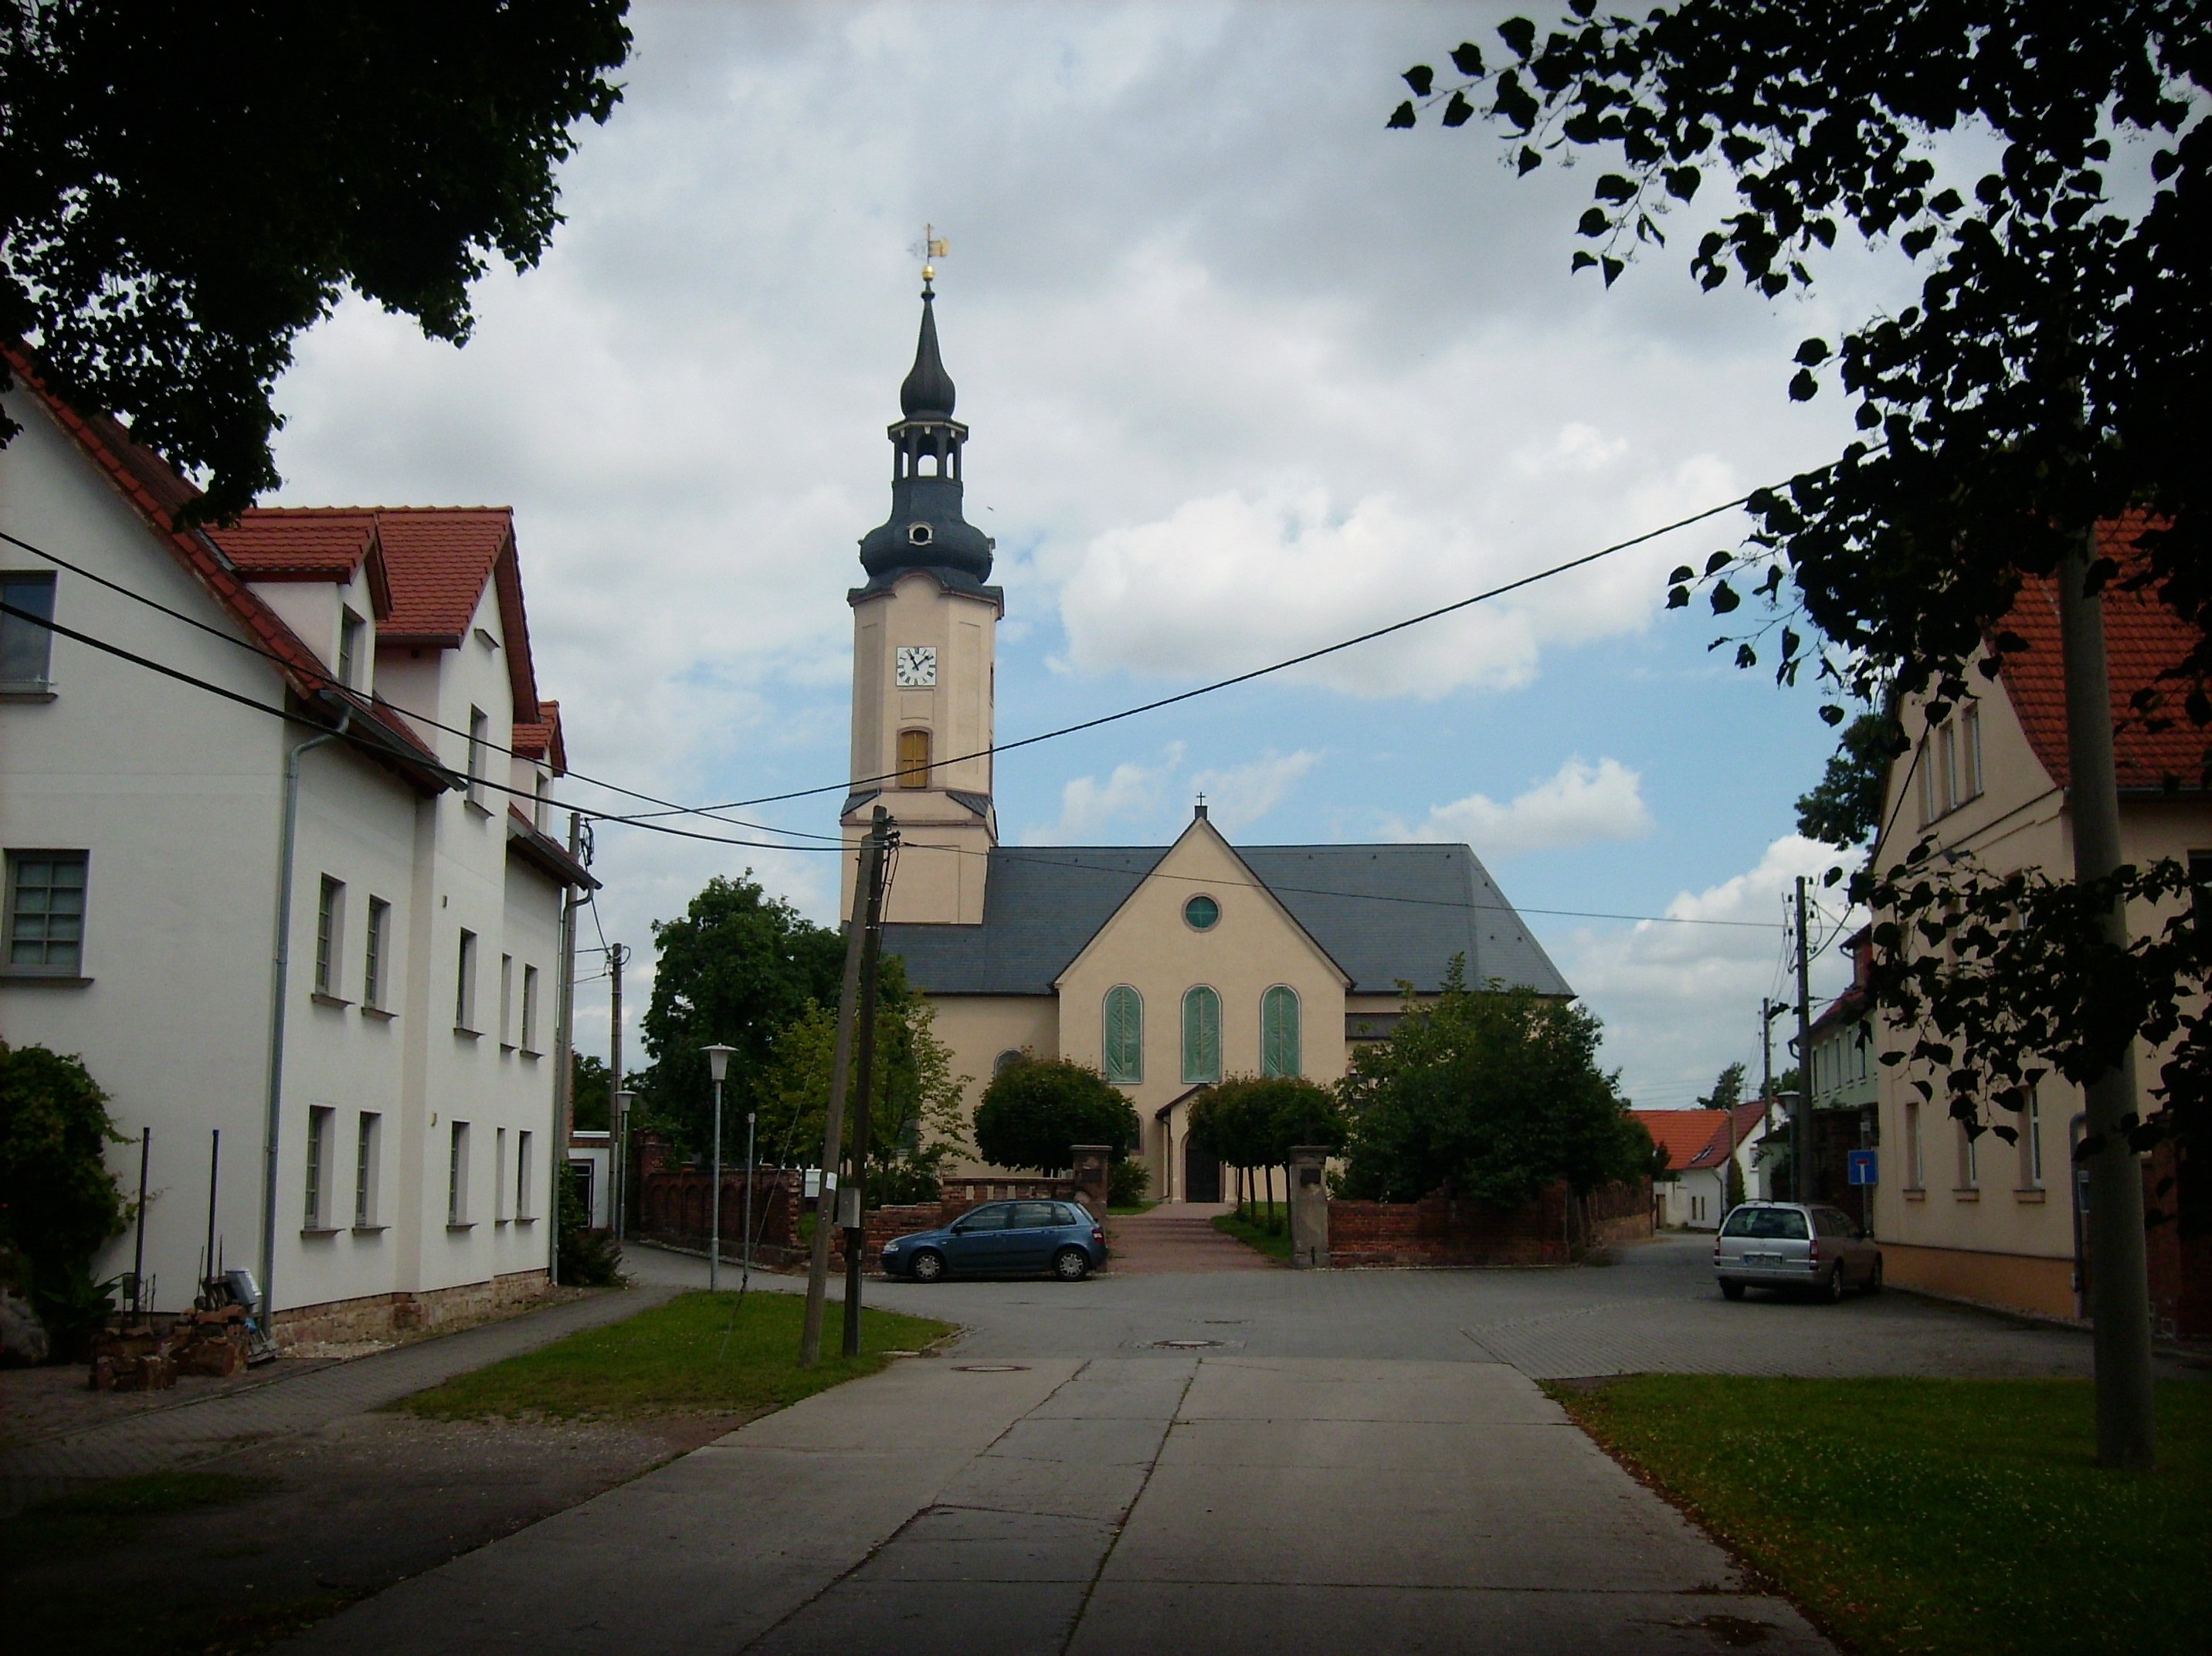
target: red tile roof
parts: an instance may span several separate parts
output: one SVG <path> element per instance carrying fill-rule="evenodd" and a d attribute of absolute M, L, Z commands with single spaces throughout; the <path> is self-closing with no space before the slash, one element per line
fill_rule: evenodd
<path fill-rule="evenodd" d="M 1726 1160 L 1731 1139 L 1729 1130 L 1730 1111 L 1707 1108 L 1683 1110 L 1635 1109 L 1629 1113 L 1649 1131 L 1655 1143 L 1668 1152 L 1668 1167 L 1676 1171 L 1717 1167 Z M 1766 1111 L 1763 1104 L 1753 1102 L 1735 1105 L 1733 1142 L 1739 1147 L 1756 1131 Z"/>
<path fill-rule="evenodd" d="M 2209 736 L 2179 710 L 2182 686 L 2160 681 L 2159 673 L 2176 665 L 2198 641 L 2188 623 L 2153 594 L 2106 589 L 2105 624 L 2118 784 L 2124 789 L 2161 789 L 2170 778 L 2189 790 L 2203 788 Z M 2070 784 L 2061 640 L 2054 579 L 2031 576 L 2002 627 L 2027 640 L 2030 648 L 2004 656 L 2002 681 L 2039 760 L 2060 788 Z M 2151 523 L 2144 513 L 2132 513 L 2099 527 L 2100 553 L 2124 562 L 2132 557 L 2135 540 Z M 2165 693 L 2166 728 L 2150 730 L 2131 705 L 2134 694 L 2147 688 Z"/>
<path fill-rule="evenodd" d="M 332 695 L 341 694 L 319 656 L 268 607 L 204 530 L 180 525 L 177 512 L 201 492 L 108 415 L 81 413 L 52 388 L 21 342 L 4 340 L 0 348 L 9 369 L 137 508 L 173 556 L 243 628 L 252 642 L 274 661 L 295 694 L 328 712 Z M 449 777 L 430 749 L 396 713 L 380 703 L 364 709 L 387 747 L 382 754 L 416 786 L 434 792 L 448 785 Z"/>
<path fill-rule="evenodd" d="M 602 884 L 557 841 L 538 830 L 519 806 L 510 801 L 507 824 L 509 849 L 565 885 L 585 889 L 599 890 Z"/>
<path fill-rule="evenodd" d="M 565 746 L 560 720 L 560 703 L 556 700 L 541 700 L 538 704 L 541 718 L 536 721 L 518 721 L 514 725 L 513 748 L 515 754 L 522 758 L 547 759 L 555 775 L 566 775 Z"/>
<path fill-rule="evenodd" d="M 374 513 L 368 511 L 335 512 L 309 519 L 279 512 L 249 511 L 235 524 L 210 527 L 205 532 L 251 581 L 349 581 L 366 564 L 374 610 L 380 623 L 390 617 L 392 598 Z"/>

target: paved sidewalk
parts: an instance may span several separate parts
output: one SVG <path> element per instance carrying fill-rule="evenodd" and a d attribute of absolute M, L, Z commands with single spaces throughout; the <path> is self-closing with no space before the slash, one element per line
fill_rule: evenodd
<path fill-rule="evenodd" d="M 1149 1656 L 1200 1649 L 1267 1656 L 1506 1648 L 1534 1656 L 1723 1652 L 1754 1641 L 1771 1656 L 1831 1652 L 1788 1604 L 1750 1590 L 1723 1552 L 1605 1458 L 1528 1379 L 1503 1364 L 1161 1355 L 1008 1363 L 918 1360 L 799 1404 L 622 1488 L 353 1607 L 286 1648 L 318 1656 L 467 1656 L 516 1650 L 543 1656 L 820 1651 Z"/>
<path fill-rule="evenodd" d="M 1141 1215 L 1109 1217 L 1107 1225 L 1109 1249 L 1109 1273 L 1118 1275 L 1267 1269 L 1271 1263 L 1256 1251 L 1213 1229 L 1212 1218 L 1232 1210 L 1231 1204 L 1165 1203 Z"/>
<path fill-rule="evenodd" d="M 452 1377 L 545 1344 L 573 1332 L 626 1318 L 672 1297 L 675 1287 L 655 1283 L 610 1292 L 312 1371 L 266 1385 L 110 1421 L 91 1428 L 0 1452 L 0 1513 L 14 1513 L 28 1502 L 83 1480 L 131 1476 L 191 1465 L 244 1446 L 307 1432 L 346 1417 L 367 1413 Z"/>

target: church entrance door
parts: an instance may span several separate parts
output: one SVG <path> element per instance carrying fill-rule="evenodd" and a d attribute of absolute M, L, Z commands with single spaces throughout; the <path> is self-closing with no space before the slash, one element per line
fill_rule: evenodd
<path fill-rule="evenodd" d="M 1186 1140 L 1183 1198 L 1189 1202 L 1217 1202 L 1222 1199 L 1221 1166 L 1218 1159 L 1191 1144 Z"/>

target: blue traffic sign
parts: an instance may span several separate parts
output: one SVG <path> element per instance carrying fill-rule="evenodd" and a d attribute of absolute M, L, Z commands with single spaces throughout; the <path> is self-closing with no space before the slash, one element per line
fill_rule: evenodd
<path fill-rule="evenodd" d="M 1857 1149 L 1847 1152 L 1848 1184 L 1853 1186 L 1870 1186 L 1878 1184 L 1878 1151 L 1872 1149 Z"/>

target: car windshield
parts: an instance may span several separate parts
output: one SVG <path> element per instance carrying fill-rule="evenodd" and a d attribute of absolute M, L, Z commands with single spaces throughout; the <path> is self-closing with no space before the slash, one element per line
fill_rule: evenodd
<path fill-rule="evenodd" d="M 1794 1209 L 1764 1208 L 1740 1208 L 1728 1217 L 1722 1234 L 1729 1237 L 1762 1239 L 1805 1240 L 1808 1234 L 1804 1215 Z"/>
<path fill-rule="evenodd" d="M 956 1223 L 956 1229 L 964 1232 L 1000 1230 L 1007 1227 L 1011 1205 L 1000 1203 L 980 1207 L 972 1210 Z"/>

